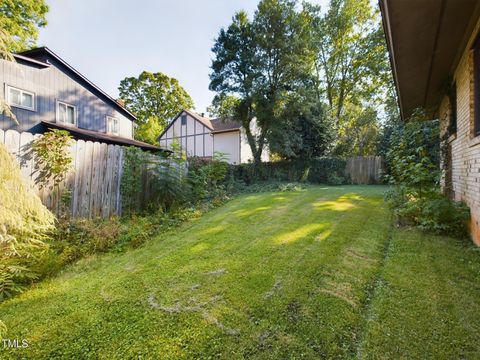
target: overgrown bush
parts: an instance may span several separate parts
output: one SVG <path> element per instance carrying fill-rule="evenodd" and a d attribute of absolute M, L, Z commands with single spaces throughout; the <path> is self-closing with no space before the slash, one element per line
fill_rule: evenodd
<path fill-rule="evenodd" d="M 400 224 L 414 225 L 426 230 L 453 236 L 464 236 L 466 232 L 466 222 L 469 218 L 468 208 L 463 204 L 452 201 L 445 197 L 440 191 L 439 181 L 440 175 L 440 166 L 439 125 L 438 121 L 420 121 L 421 113 L 416 112 L 411 120 L 404 125 L 398 126 L 393 132 L 390 139 L 390 146 L 386 156 L 390 173 L 387 177 L 390 184 L 395 186 L 387 194 L 387 199 Z"/>
<path fill-rule="evenodd" d="M 178 207 L 185 203 L 188 197 L 189 191 L 187 180 L 187 171 L 186 161 L 180 152 L 175 151 L 170 157 L 145 152 L 138 148 L 133 147 L 125 148 L 125 156 L 121 186 L 122 200 L 122 210 L 125 215 L 132 215 L 147 212 L 154 212 L 158 209 L 167 210 L 173 207 Z"/>
<path fill-rule="evenodd" d="M 44 241 L 48 238 L 49 234 L 54 228 L 54 215 L 46 208 L 30 186 L 22 179 L 19 166 L 15 159 L 10 155 L 5 147 L 0 144 L 0 301 L 22 290 L 23 286 L 29 283 L 38 276 L 31 266 L 46 248 Z"/>
<path fill-rule="evenodd" d="M 208 207 L 193 208 L 191 207 L 165 212 L 161 210 L 145 215 L 134 215 L 122 218 L 115 217 L 108 219 L 80 219 L 68 218 L 62 219 L 52 237 L 48 250 L 43 252 L 35 264 L 35 269 L 42 278 L 53 275 L 66 266 L 82 258 L 96 254 L 110 252 L 121 252 L 133 248 L 137 248 L 155 236 L 172 229 L 187 221 L 198 218 Z"/>
<path fill-rule="evenodd" d="M 143 169 L 149 154 L 136 147 L 126 147 L 124 150 L 124 158 L 121 182 L 122 210 L 124 214 L 128 215 L 142 210 L 141 202 L 142 182 Z"/>
<path fill-rule="evenodd" d="M 227 178 L 229 171 L 228 163 L 226 162 L 223 154 L 216 153 L 212 159 L 193 158 L 189 159 L 188 178 L 191 189 L 192 202 L 202 202 L 207 201 L 220 202 L 226 199 L 228 194 Z"/>
<path fill-rule="evenodd" d="M 260 181 L 306 182 L 315 183 L 319 183 L 336 185 L 348 183 L 348 178 L 345 173 L 346 163 L 345 159 L 334 157 L 323 157 L 319 158 L 307 159 L 287 160 L 272 162 L 267 162 L 256 165 L 252 163 L 248 163 L 232 166 L 233 175 L 236 180 L 243 181 L 248 185 Z"/>
<path fill-rule="evenodd" d="M 40 188 L 47 187 L 52 191 L 53 196 L 57 199 L 54 203 L 61 205 L 70 205 L 66 202 L 70 197 L 68 190 L 61 193 L 60 188 L 60 184 L 65 180 L 66 176 L 72 167 L 73 159 L 70 153 L 70 145 L 72 141 L 72 137 L 68 132 L 63 130 L 53 129 L 42 136 L 34 140 L 32 144 L 32 152 L 36 159 L 35 166 L 38 173 L 37 181 Z M 53 210 L 59 215 L 63 212 L 67 212 L 66 209 L 57 208 Z"/>
<path fill-rule="evenodd" d="M 149 162 L 148 166 L 153 176 L 151 190 L 150 199 L 156 208 L 162 209 L 166 211 L 183 206 L 188 199 L 189 189 L 187 177 L 187 166 L 186 159 L 176 152 L 166 159 L 157 158 Z"/>

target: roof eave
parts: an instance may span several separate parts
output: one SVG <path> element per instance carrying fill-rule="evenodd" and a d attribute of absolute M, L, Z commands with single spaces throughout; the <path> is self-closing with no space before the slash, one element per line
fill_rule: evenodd
<path fill-rule="evenodd" d="M 230 132 L 239 132 L 240 130 L 240 128 L 231 128 L 233 129 L 228 129 L 212 131 L 211 133 L 214 134 Z"/>
<path fill-rule="evenodd" d="M 95 141 L 119 145 L 122 146 L 132 146 L 141 148 L 144 150 L 158 152 L 164 152 L 171 153 L 171 150 L 166 149 L 150 144 L 133 139 L 127 138 L 121 136 L 111 135 L 77 127 L 64 125 L 48 121 L 42 121 L 42 124 L 49 128 L 63 130 L 67 131 L 71 133 L 75 136 L 80 137 L 91 139 L 90 141 Z"/>
<path fill-rule="evenodd" d="M 397 96 L 397 104 L 399 108 L 400 112 L 400 116 L 402 120 L 405 120 L 404 115 L 402 104 L 401 95 L 400 90 L 398 84 L 398 78 L 395 61 L 393 56 L 392 39 L 391 31 L 388 13 L 386 10 L 388 0 L 379 0 L 379 5 L 382 15 L 382 24 L 384 31 L 385 40 L 387 45 L 388 52 L 390 64 L 391 65 L 395 89 Z"/>

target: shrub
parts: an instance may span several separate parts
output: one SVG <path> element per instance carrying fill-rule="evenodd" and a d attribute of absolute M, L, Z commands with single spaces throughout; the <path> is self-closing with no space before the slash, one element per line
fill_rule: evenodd
<path fill-rule="evenodd" d="M 424 230 L 455 236 L 462 237 L 466 235 L 466 221 L 469 217 L 468 208 L 463 204 L 450 200 L 440 193 L 439 182 L 440 171 L 439 164 L 440 153 L 439 138 L 439 121 L 418 121 L 418 111 L 412 120 L 406 124 L 398 126 L 393 132 L 390 138 L 390 147 L 387 153 L 387 161 L 389 165 L 390 173 L 387 178 L 394 188 L 388 192 L 386 198 L 400 224 L 414 225 Z"/>
<path fill-rule="evenodd" d="M 70 153 L 70 144 L 72 140 L 72 136 L 67 131 L 55 129 L 46 133 L 42 136 L 34 140 L 32 144 L 32 150 L 36 159 L 35 166 L 39 174 L 38 179 L 40 188 L 47 187 L 53 190 L 53 195 L 58 199 L 62 199 L 62 201 L 54 201 L 58 204 L 64 204 L 70 194 L 67 193 L 61 194 L 59 186 L 65 179 L 68 172 L 72 167 L 73 159 Z M 63 209 L 58 208 L 54 210 L 58 215 Z"/>
<path fill-rule="evenodd" d="M 128 147 L 124 149 L 124 158 L 121 182 L 122 210 L 125 214 L 131 214 L 143 210 L 141 206 L 142 178 L 143 170 L 148 154 L 137 147 Z"/>
<path fill-rule="evenodd" d="M 195 158 L 189 159 L 188 179 L 191 187 L 192 202 L 210 201 L 219 202 L 227 198 L 227 192 L 232 190 L 232 184 L 227 188 L 229 167 L 222 154 L 216 153 L 212 159 L 201 159 Z"/>
<path fill-rule="evenodd" d="M 419 227 L 425 230 L 457 237 L 464 237 L 468 236 L 466 222 L 470 217 L 470 212 L 468 207 L 464 204 L 460 202 L 454 202 L 442 195 L 438 194 L 437 196 L 425 199 L 423 204 L 420 205 L 421 211 L 419 221 Z"/>
<path fill-rule="evenodd" d="M 166 157 L 145 152 L 138 148 L 130 147 L 125 150 L 125 156 L 121 186 L 122 202 L 122 210 L 125 215 L 132 215 L 147 211 L 154 212 L 159 209 L 166 210 L 176 206 L 180 206 L 185 203 L 188 197 L 189 191 L 186 174 L 187 172 L 186 162 L 180 151 L 176 151 L 171 156 Z"/>
<path fill-rule="evenodd" d="M 38 275 L 43 278 L 53 275 L 67 265 L 73 263 L 82 258 L 96 254 L 114 251 L 121 252 L 131 248 L 137 248 L 156 235 L 172 229 L 187 221 L 199 217 L 209 207 L 191 208 L 176 209 L 166 212 L 161 209 L 153 213 L 141 216 L 135 215 L 123 218 L 114 217 L 109 219 L 79 219 L 67 218 L 61 219 L 56 230 L 52 235 L 49 248 L 40 255 L 32 266 Z"/>
<path fill-rule="evenodd" d="M 285 160 L 274 162 L 269 162 L 258 164 L 249 163 L 232 166 L 232 172 L 235 179 L 242 181 L 248 185 L 260 181 L 272 181 L 303 182 L 333 184 L 335 185 L 347 183 L 348 181 L 345 171 L 346 165 L 346 160 L 335 157 L 322 157 L 320 158 L 289 160 Z"/>
<path fill-rule="evenodd" d="M 186 162 L 182 157 L 172 156 L 167 159 L 157 158 L 152 161 L 150 161 L 148 165 L 153 177 L 152 181 L 150 201 L 154 203 L 156 208 L 162 209 L 166 211 L 173 208 L 179 207 L 187 201 L 189 190 L 187 179 L 187 166 Z"/>
<path fill-rule="evenodd" d="M 32 270 L 32 265 L 38 257 L 46 248 L 44 241 L 48 238 L 49 234 L 54 228 L 54 215 L 46 208 L 30 186 L 22 179 L 19 166 L 4 146 L 0 144 L 0 301 L 22 290 L 23 286 L 35 279 L 38 275 Z"/>

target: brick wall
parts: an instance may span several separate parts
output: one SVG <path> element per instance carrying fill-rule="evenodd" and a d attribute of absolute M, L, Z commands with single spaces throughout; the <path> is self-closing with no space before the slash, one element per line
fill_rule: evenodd
<path fill-rule="evenodd" d="M 463 201 L 470 207 L 472 215 L 471 224 L 472 237 L 476 244 L 480 245 L 480 136 L 474 137 L 473 134 L 474 98 L 473 75 L 473 53 L 471 49 L 472 44 L 480 28 L 480 21 L 473 32 L 454 75 L 454 79 L 457 87 L 457 129 L 456 135 L 450 136 L 448 143 L 451 153 L 451 178 L 452 188 L 450 191 L 451 196 L 457 200 Z M 439 107 L 439 117 L 442 122 L 442 129 L 445 129 L 450 115 L 450 103 L 446 95 Z M 445 184 L 446 172 L 442 178 L 442 184 Z"/>

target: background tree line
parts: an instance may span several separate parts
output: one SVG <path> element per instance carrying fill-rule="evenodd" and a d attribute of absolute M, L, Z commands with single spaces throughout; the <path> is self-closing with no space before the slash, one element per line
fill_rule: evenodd
<path fill-rule="evenodd" d="M 281 158 L 302 158 L 320 156 L 328 153 L 340 155 L 363 155 L 376 154 L 381 141 L 384 124 L 398 117 L 388 58 L 379 11 L 367 0 L 331 0 L 327 12 L 307 2 L 301 4 L 295 0 L 261 0 L 251 20 L 244 11 L 236 12 L 229 27 L 221 29 L 212 49 L 214 56 L 212 64 L 210 89 L 216 93 L 210 111 L 224 118 L 235 118 L 243 123 L 256 162 L 260 162 L 260 155 L 264 147 L 268 146 L 271 152 Z M 252 126 L 255 118 L 260 129 L 254 133 Z"/>

